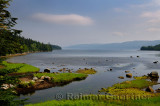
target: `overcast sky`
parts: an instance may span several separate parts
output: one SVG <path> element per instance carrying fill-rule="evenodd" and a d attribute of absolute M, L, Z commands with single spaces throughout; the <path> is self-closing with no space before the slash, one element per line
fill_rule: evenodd
<path fill-rule="evenodd" d="M 22 36 L 43 42 L 47 43 L 49 42 L 52 44 L 57 44 L 61 46 L 66 46 L 78 44 L 105 43 L 121 42 L 125 41 L 142 40 L 160 40 L 160 0 L 13 0 L 9 9 L 14 17 L 16 17 L 19 19 L 16 28 L 23 30 Z"/>

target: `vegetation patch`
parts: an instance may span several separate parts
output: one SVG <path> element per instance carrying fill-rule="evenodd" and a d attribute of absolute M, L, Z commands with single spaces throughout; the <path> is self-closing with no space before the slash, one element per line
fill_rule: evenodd
<path fill-rule="evenodd" d="M 90 74 L 95 74 L 97 71 L 95 69 L 91 68 L 91 69 L 86 68 L 84 69 L 80 69 L 75 72 L 77 73 Z"/>
<path fill-rule="evenodd" d="M 88 75 L 84 74 L 70 73 L 57 73 L 59 74 L 51 73 L 37 73 L 33 75 L 36 77 L 41 78 L 43 76 L 47 76 L 52 78 L 52 80 L 51 81 L 55 83 L 70 82 L 68 81 L 79 80 L 85 79 Z"/>
<path fill-rule="evenodd" d="M 135 76 L 134 79 L 148 79 L 149 77 L 145 75 L 144 76 L 140 76 L 140 77 Z"/>
<path fill-rule="evenodd" d="M 120 83 L 118 83 L 114 85 L 111 87 L 105 88 L 107 89 L 103 88 L 100 90 L 98 91 L 101 92 L 106 92 L 113 95 L 131 95 L 129 96 L 136 95 L 142 95 L 144 96 L 151 95 L 153 96 L 151 93 L 140 90 L 142 89 L 149 86 L 156 84 L 154 83 L 153 82 L 142 79 L 136 79 L 138 80 L 127 81 Z"/>
<path fill-rule="evenodd" d="M 9 63 L 5 61 L 4 61 L 0 64 L 6 67 L 2 69 L 4 69 L 8 70 L 17 69 L 16 72 L 13 73 L 25 73 L 34 72 L 38 72 L 39 70 L 39 68 L 35 67 L 34 66 L 22 63 Z"/>
<path fill-rule="evenodd" d="M 30 82 L 25 81 L 21 81 L 19 85 L 18 86 L 18 87 L 23 88 L 29 88 L 34 86 L 35 84 L 35 82 L 33 81 L 28 81 Z"/>

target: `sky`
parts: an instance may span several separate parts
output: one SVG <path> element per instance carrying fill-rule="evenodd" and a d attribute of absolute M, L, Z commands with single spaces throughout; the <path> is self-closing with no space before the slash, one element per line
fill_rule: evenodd
<path fill-rule="evenodd" d="M 14 27 L 23 31 L 21 35 L 27 38 L 31 38 L 38 41 L 46 43 L 56 44 L 62 46 L 62 47 L 79 44 L 94 44 L 115 43 L 127 41 L 142 40 L 160 40 L 160 0 L 14 0 L 10 3 L 10 7 L 8 9 L 11 13 L 13 17 L 17 17 L 18 19 L 17 23 L 19 23 Z"/>

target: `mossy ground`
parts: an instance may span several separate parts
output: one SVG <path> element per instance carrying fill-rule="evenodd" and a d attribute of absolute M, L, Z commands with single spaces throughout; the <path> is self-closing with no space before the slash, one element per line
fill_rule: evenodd
<path fill-rule="evenodd" d="M 75 72 L 77 73 L 90 74 L 95 74 L 97 71 L 91 68 L 92 69 L 88 69 L 87 68 L 83 69 L 80 69 Z"/>
<path fill-rule="evenodd" d="M 4 69 L 9 70 L 13 69 L 17 69 L 18 70 L 14 73 L 25 73 L 34 72 L 38 72 L 39 70 L 39 68 L 33 66 L 28 64 L 18 63 L 9 63 L 5 61 L 2 61 L 1 65 L 5 68 L 1 68 Z"/>
<path fill-rule="evenodd" d="M 100 92 L 106 92 L 112 95 L 126 95 L 131 96 L 135 95 L 140 96 L 154 96 L 154 94 L 152 93 L 141 90 L 142 89 L 155 84 L 154 82 L 153 84 L 153 82 L 142 79 L 136 79 L 138 80 L 127 81 L 120 83 L 115 84 L 111 87 L 106 88 L 102 88 L 102 89 L 98 91 Z"/>
<path fill-rule="evenodd" d="M 56 83 L 61 82 L 66 82 L 71 81 L 76 79 L 79 80 L 84 79 L 89 75 L 84 74 L 72 73 L 57 73 L 59 74 L 51 73 L 37 73 L 33 75 L 36 77 L 41 78 L 43 76 L 48 76 L 52 78 L 52 81 Z"/>

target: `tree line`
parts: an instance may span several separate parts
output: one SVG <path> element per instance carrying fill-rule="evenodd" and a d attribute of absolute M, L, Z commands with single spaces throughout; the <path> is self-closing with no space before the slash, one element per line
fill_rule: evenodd
<path fill-rule="evenodd" d="M 61 47 L 57 45 L 45 44 L 38 41 L 33 40 L 29 38 L 25 38 L 21 36 L 21 30 L 13 29 L 14 25 L 18 24 L 16 22 L 17 18 L 12 17 L 11 14 L 7 9 L 11 0 L 0 0 L 0 56 L 4 56 L 8 54 L 12 54 L 28 52 L 45 51 L 51 51 L 57 49 L 61 49 Z"/>
<path fill-rule="evenodd" d="M 143 46 L 142 45 L 141 50 L 151 50 L 160 51 L 160 44 L 153 46 Z"/>

